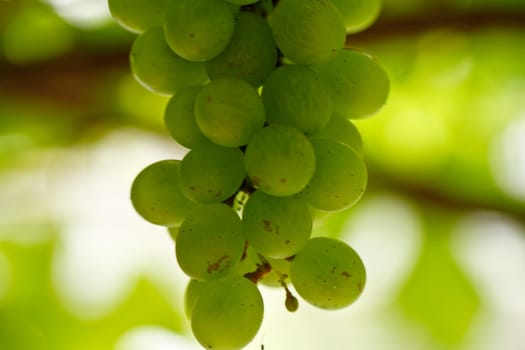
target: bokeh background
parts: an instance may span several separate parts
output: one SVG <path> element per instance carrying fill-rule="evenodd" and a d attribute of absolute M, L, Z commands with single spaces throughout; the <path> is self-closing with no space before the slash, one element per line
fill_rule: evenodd
<path fill-rule="evenodd" d="M 386 66 L 393 83 L 388 103 L 376 116 L 356 122 L 363 136 L 370 176 L 368 189 L 362 201 L 350 210 L 333 215 L 318 224 L 315 233 L 336 236 L 350 243 L 361 255 L 369 272 L 364 295 L 352 306 L 340 311 L 323 311 L 301 302 L 299 312 L 289 314 L 284 307 L 284 290 L 265 288 L 266 316 L 261 330 L 248 349 L 283 350 L 287 349 L 422 350 L 525 350 L 525 0 L 385 0 L 381 16 L 372 28 L 348 38 L 348 46 L 371 52 Z M 163 127 L 163 110 L 168 98 L 151 94 L 135 82 L 129 71 L 128 55 L 133 36 L 112 23 L 104 0 L 0 0 L 0 350 L 137 350 L 198 349 L 183 313 L 182 301 L 186 279 L 177 266 L 173 243 L 164 229 L 144 222 L 133 210 L 129 201 L 129 187 L 135 175 L 145 166 L 160 159 L 181 158 L 186 151 L 169 138 Z"/>

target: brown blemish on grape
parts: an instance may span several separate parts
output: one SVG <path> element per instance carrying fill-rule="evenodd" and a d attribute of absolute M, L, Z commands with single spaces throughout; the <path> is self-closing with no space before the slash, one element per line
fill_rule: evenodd
<path fill-rule="evenodd" d="M 264 230 L 268 232 L 272 232 L 271 223 L 271 221 L 266 219 L 263 219 L 262 221 L 264 226 Z"/>
<path fill-rule="evenodd" d="M 337 267 L 333 266 L 330 272 L 332 274 L 335 272 L 336 268 Z"/>
<path fill-rule="evenodd" d="M 253 176 L 251 179 L 253 185 L 257 187 L 260 185 L 260 180 L 257 176 Z"/>
<path fill-rule="evenodd" d="M 280 181 L 282 183 L 286 183 L 287 181 L 287 179 L 285 178 L 281 178 Z"/>
<path fill-rule="evenodd" d="M 244 261 L 247 257 L 248 243 L 248 241 L 245 241 L 243 252 L 242 256 L 241 257 L 240 261 Z"/>
<path fill-rule="evenodd" d="M 277 225 L 276 228 L 276 235 L 279 235 L 280 234 L 279 229 L 279 225 Z"/>
<path fill-rule="evenodd" d="M 213 99 L 212 96 L 207 96 L 206 98 L 208 102 L 212 102 Z"/>
<path fill-rule="evenodd" d="M 346 279 L 353 277 L 350 275 L 352 274 L 347 273 L 349 272 L 343 271 L 341 274 L 341 276 L 345 278 Z"/>
<path fill-rule="evenodd" d="M 195 34 L 193 33 L 189 33 L 189 37 L 192 38 L 196 37 L 195 36 Z"/>
<path fill-rule="evenodd" d="M 361 282 L 359 282 L 358 284 L 357 282 L 357 287 L 360 293 L 363 291 L 363 286 Z"/>
<path fill-rule="evenodd" d="M 208 265 L 207 272 L 211 274 L 213 272 L 221 270 L 221 265 L 225 260 L 229 258 L 229 256 L 227 255 L 223 255 L 225 256 L 220 257 L 217 261 L 211 264 L 209 262 Z M 228 261 L 227 264 L 225 267 L 227 267 L 230 265 Z"/>
<path fill-rule="evenodd" d="M 287 245 L 291 243 L 291 241 L 290 240 L 286 240 L 283 242 Z"/>

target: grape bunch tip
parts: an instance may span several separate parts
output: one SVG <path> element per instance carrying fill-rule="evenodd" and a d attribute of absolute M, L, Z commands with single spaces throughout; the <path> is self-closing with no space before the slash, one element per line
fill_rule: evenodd
<path fill-rule="evenodd" d="M 386 70 L 371 55 L 345 47 L 346 35 L 366 29 L 377 18 L 381 3 L 377 0 L 108 0 L 110 12 L 118 24 L 137 35 L 130 52 L 131 72 L 139 83 L 152 92 L 170 96 L 164 115 L 165 127 L 175 141 L 190 150 L 182 159 L 167 159 L 148 165 L 136 177 L 131 187 L 131 201 L 138 214 L 153 224 L 165 226 L 175 242 L 175 254 L 180 267 L 190 279 L 185 292 L 185 312 L 196 340 L 206 349 L 225 350 L 241 349 L 253 340 L 263 321 L 264 305 L 259 287 L 263 285 L 283 288 L 285 293 L 284 307 L 291 312 L 298 310 L 299 301 L 292 291 L 309 304 L 328 310 L 341 309 L 355 302 L 365 288 L 366 274 L 364 264 L 356 251 L 343 241 L 326 237 L 311 237 L 317 213 L 337 212 L 352 207 L 360 200 L 367 186 L 367 169 L 363 159 L 363 146 L 359 131 L 350 120 L 371 116 L 385 104 L 390 86 Z"/>

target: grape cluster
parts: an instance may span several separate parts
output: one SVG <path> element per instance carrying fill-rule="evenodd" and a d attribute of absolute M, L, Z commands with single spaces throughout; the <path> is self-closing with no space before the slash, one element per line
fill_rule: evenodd
<path fill-rule="evenodd" d="M 263 317 L 263 302 L 257 283 L 283 287 L 286 293 L 285 307 L 294 312 L 299 304 L 288 288 L 290 283 L 305 301 L 321 308 L 338 309 L 353 303 L 362 292 L 366 277 L 364 266 L 356 252 L 344 242 L 326 237 L 311 238 L 314 217 L 320 212 L 339 211 L 353 206 L 362 196 L 367 182 L 367 172 L 362 155 L 362 143 L 358 130 L 348 119 L 370 116 L 384 104 L 389 90 L 389 80 L 383 68 L 369 54 L 345 48 L 346 34 L 364 29 L 376 18 L 379 7 L 378 0 L 108 0 L 112 15 L 123 27 L 138 34 L 130 54 L 131 70 L 138 81 L 151 91 L 172 96 L 165 109 L 165 126 L 175 141 L 190 150 L 182 160 L 163 160 L 147 166 L 134 180 L 130 198 L 137 212 L 151 223 L 167 226 L 175 242 L 177 262 L 190 279 L 185 296 L 186 312 L 197 340 L 207 349 L 241 349 L 257 334 Z"/>

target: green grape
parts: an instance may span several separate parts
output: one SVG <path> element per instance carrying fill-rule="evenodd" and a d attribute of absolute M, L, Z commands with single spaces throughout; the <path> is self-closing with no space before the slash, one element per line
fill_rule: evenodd
<path fill-rule="evenodd" d="M 322 129 L 310 136 L 310 139 L 332 139 L 340 142 L 352 148 L 361 156 L 363 155 L 363 147 L 361 135 L 355 125 L 347 119 L 337 114 L 333 114 L 327 124 Z"/>
<path fill-rule="evenodd" d="M 190 279 L 186 287 L 184 298 L 184 306 L 185 314 L 188 319 L 191 319 L 192 312 L 195 305 L 203 289 L 207 288 L 207 283 L 199 281 L 195 279 Z"/>
<path fill-rule="evenodd" d="M 369 27 L 377 18 L 380 12 L 381 6 L 381 0 L 331 0 L 339 10 L 343 16 L 347 34 L 348 33 L 355 33 L 363 30 Z"/>
<path fill-rule="evenodd" d="M 231 207 L 221 203 L 199 206 L 189 214 L 182 224 L 175 244 L 177 261 L 182 270 L 190 277 L 202 281 L 207 281 L 220 278 L 229 274 L 239 262 L 244 250 L 245 240 L 243 233 L 241 220 Z"/>
<path fill-rule="evenodd" d="M 272 267 L 272 270 L 262 278 L 259 282 L 264 285 L 271 287 L 282 287 L 282 282 L 287 283 L 289 278 L 290 268 L 291 261 L 287 259 L 273 259 L 268 257 L 264 257 Z"/>
<path fill-rule="evenodd" d="M 310 182 L 303 191 L 304 198 L 312 207 L 323 210 L 330 211 L 342 210 L 350 207 L 356 203 L 362 196 L 365 190 L 367 182 L 367 172 L 365 164 L 362 158 L 351 148 L 337 141 L 326 139 L 317 139 L 312 141 L 313 146 L 316 158 L 316 170 Z"/>
<path fill-rule="evenodd" d="M 245 278 L 238 276 L 234 276 L 207 283 L 207 287 L 202 290 L 192 312 L 191 323 L 193 334 L 202 346 L 207 349 L 222 350 L 235 350 L 243 348 L 254 338 L 258 331 L 262 322 L 264 310 L 262 297 L 256 285 Z"/>
<path fill-rule="evenodd" d="M 251 246 L 258 252 L 266 257 L 277 258 L 284 258 L 292 256 L 304 246 L 309 239 L 312 229 L 312 218 L 308 207 L 304 200 L 292 197 L 274 197 L 266 194 L 260 191 L 256 191 L 251 196 L 244 208 L 243 217 L 243 225 L 246 238 Z"/>
<path fill-rule="evenodd" d="M 166 16 L 164 26 L 166 40 L 170 48 L 178 55 L 190 61 L 206 61 L 216 56 L 222 52 L 231 39 L 234 28 L 234 17 L 229 5 L 225 1 L 211 0 L 176 0 L 169 3 L 166 9 Z"/>
<path fill-rule="evenodd" d="M 197 205 L 184 196 L 180 189 L 180 180 L 179 175 L 180 161 L 176 160 L 164 160 L 152 164 L 141 171 L 134 180 L 131 189 L 131 201 L 136 211 L 146 220 L 154 224 L 169 226 L 176 226 L 180 224 L 189 213 Z"/>
<path fill-rule="evenodd" d="M 177 226 L 171 226 L 167 227 L 168 234 L 169 234 L 173 241 L 176 241 L 180 227 L 180 225 L 175 225 Z"/>
<path fill-rule="evenodd" d="M 202 133 L 198 127 L 195 118 L 195 104 L 196 98 L 201 89 L 201 86 L 191 86 L 193 87 L 182 88 L 171 98 L 166 107 L 164 116 L 165 126 L 174 140 L 183 146 L 191 149 L 211 143 Z"/>
<path fill-rule="evenodd" d="M 171 95 L 175 93 L 177 89 L 193 85 L 197 85 L 205 83 L 208 79 L 204 63 L 189 62 L 173 53 L 167 45 L 164 38 L 162 27 L 152 27 L 137 37 L 132 47 L 130 57 L 131 69 L 135 77 L 143 86 L 152 91 L 161 94 Z"/>
<path fill-rule="evenodd" d="M 388 75 L 381 65 L 378 64 L 375 59 L 365 53 L 353 50 L 346 49 L 339 51 L 335 59 L 328 63 L 314 66 L 312 68 L 317 71 L 325 83 L 329 90 L 333 100 L 333 111 L 347 118 L 359 118 L 368 116 L 376 112 L 386 101 L 389 92 L 390 86 Z"/>
<path fill-rule="evenodd" d="M 108 0 L 108 5 L 112 16 L 118 24 L 125 29 L 134 33 L 140 33 L 149 28 L 155 26 L 162 25 L 164 18 L 164 9 L 169 0 Z"/>
<path fill-rule="evenodd" d="M 260 262 L 256 251 L 245 241 L 245 248 L 242 256 L 239 263 L 236 266 L 232 274 L 239 275 L 243 275 L 253 272 L 257 269 L 257 265 L 261 263 Z"/>
<path fill-rule="evenodd" d="M 236 17 L 235 29 L 230 42 L 223 52 L 219 55 L 206 63 L 207 72 L 211 79 L 226 78 L 235 78 L 245 80 L 255 87 L 260 86 L 272 71 L 276 65 L 277 59 L 277 51 L 272 34 L 267 22 L 260 16 L 256 14 L 247 12 L 240 12 Z"/>
<path fill-rule="evenodd" d="M 183 158 L 180 168 L 180 176 L 181 190 L 187 197 L 196 202 L 204 204 L 221 202 L 235 194 L 244 180 L 245 174 L 243 163 L 243 154 L 241 150 L 236 148 L 227 148 L 219 146 L 213 144 L 209 144 L 192 150 Z"/>
<path fill-rule="evenodd" d="M 196 99 L 195 106 L 196 121 L 198 126 L 204 135 L 213 142 L 219 145 L 227 147 L 237 147 L 247 144 L 253 133 L 262 128 L 265 120 L 265 111 L 263 103 L 255 88 L 246 82 L 238 79 L 220 79 L 213 80 L 201 90 Z"/>
<path fill-rule="evenodd" d="M 338 50 L 344 48 L 346 37 L 344 22 L 342 15 L 330 0 L 281 0 L 276 7 L 269 20 L 276 43 L 284 55 L 297 64 L 307 65 L 325 63 L 334 58 Z"/>
<path fill-rule="evenodd" d="M 366 280 L 366 272 L 362 261 L 356 252 L 344 242 L 335 239 L 324 237 L 317 237 L 311 239 L 307 244 L 295 257 L 290 266 L 290 279 L 295 289 L 304 300 L 317 307 L 328 309 L 338 309 L 350 305 L 359 297 L 363 290 Z"/>
<path fill-rule="evenodd" d="M 309 182 L 314 172 L 315 166 L 315 155 L 311 144 L 307 138 L 295 128 L 283 125 L 271 125 L 258 131 L 252 138 L 248 144 L 245 153 L 245 166 L 250 180 L 255 187 L 268 194 L 281 197 L 290 196 L 302 190 Z"/>
<path fill-rule="evenodd" d="M 317 131 L 323 127 L 328 121 L 332 112 L 331 96 L 324 84 L 316 72 L 305 66 L 297 65 L 286 65 L 278 68 L 269 76 L 264 85 L 262 95 L 267 114 L 267 121 L 271 124 L 283 124 L 295 127 L 301 131 L 307 133 L 311 133 Z"/>

